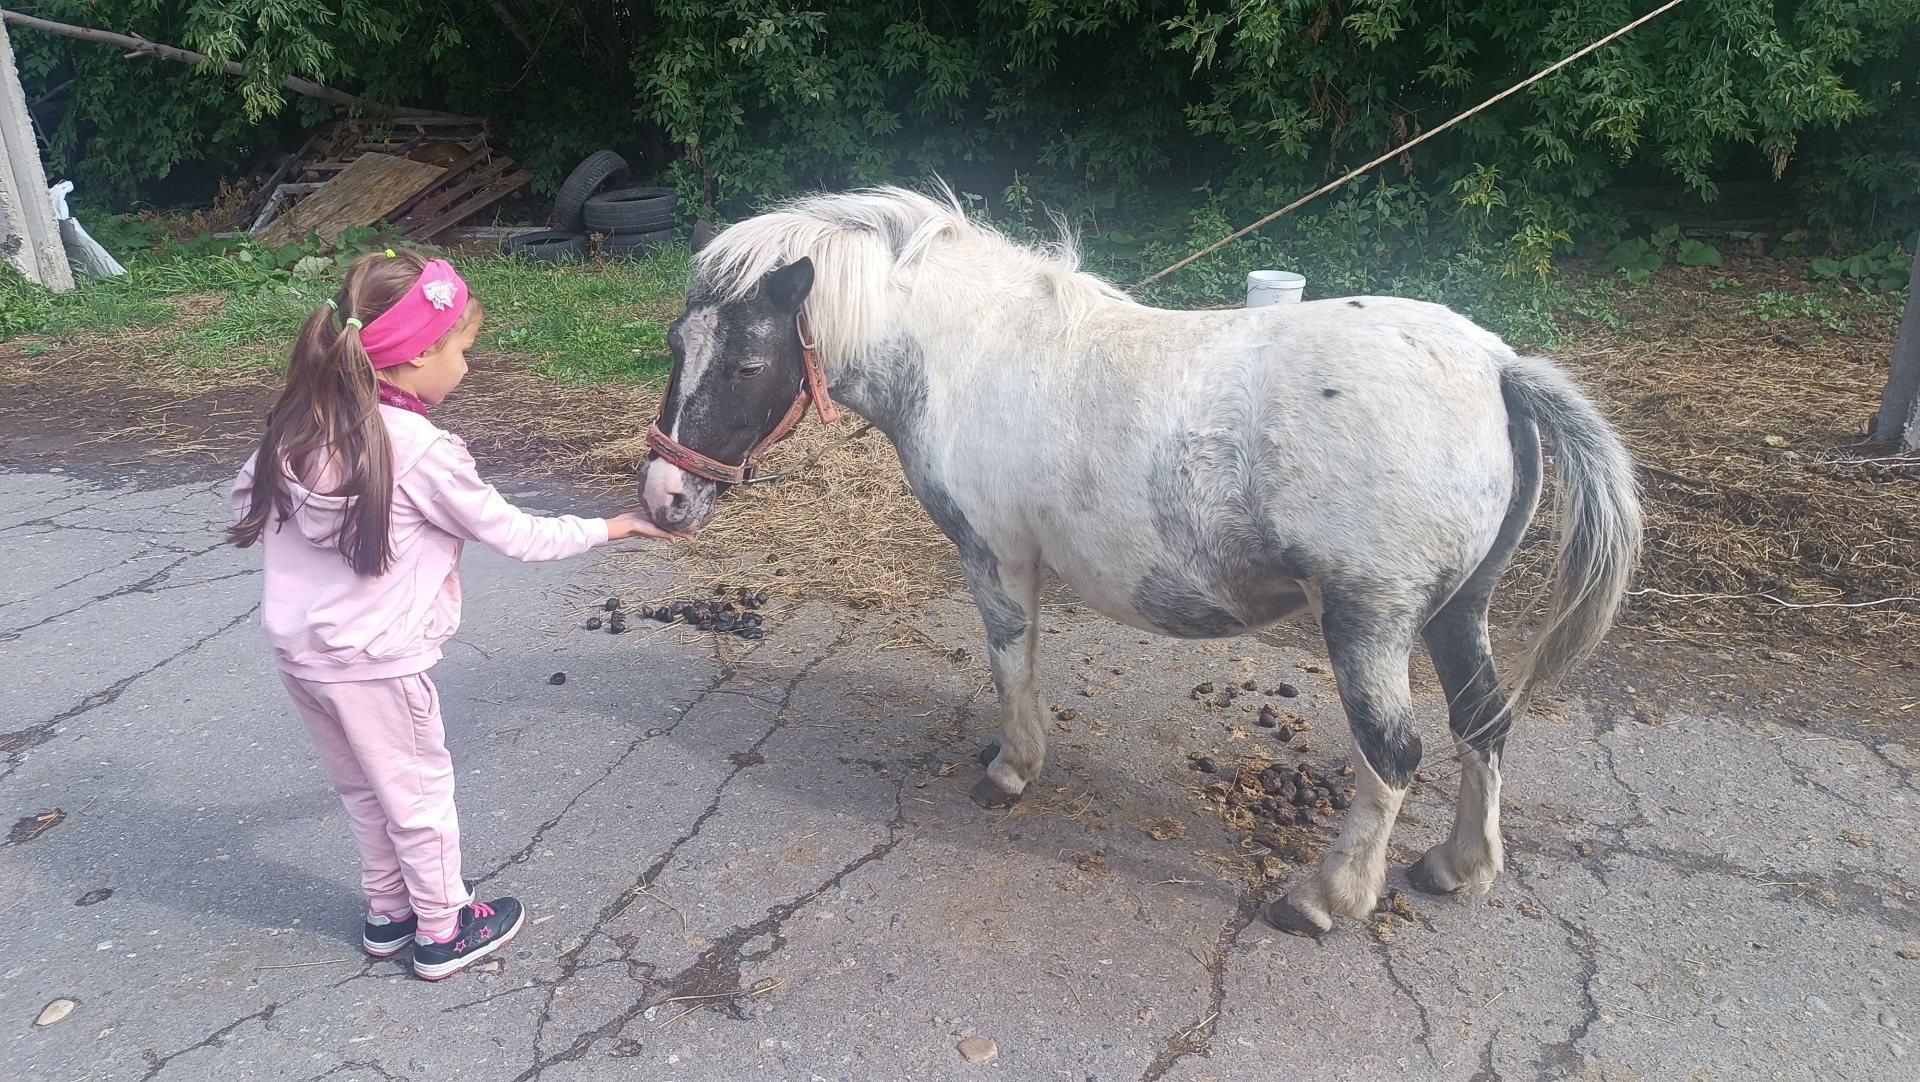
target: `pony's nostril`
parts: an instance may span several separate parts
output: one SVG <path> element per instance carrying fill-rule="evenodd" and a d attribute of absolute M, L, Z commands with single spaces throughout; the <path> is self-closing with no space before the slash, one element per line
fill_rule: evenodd
<path fill-rule="evenodd" d="M 683 508 L 687 501 L 686 494 L 681 492 L 675 492 L 671 494 L 670 507 L 674 510 L 679 510 Z"/>

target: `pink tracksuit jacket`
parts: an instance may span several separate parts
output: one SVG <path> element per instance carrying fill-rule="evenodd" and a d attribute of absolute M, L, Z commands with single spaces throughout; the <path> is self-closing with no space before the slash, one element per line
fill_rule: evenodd
<path fill-rule="evenodd" d="M 570 516 L 542 517 L 519 511 L 480 478 L 464 442 L 415 412 L 384 405 L 379 406 L 390 436 L 395 479 L 389 531 L 394 559 L 387 573 L 377 577 L 360 577 L 347 562 L 335 541 L 347 500 L 289 484 L 294 509 L 290 520 L 270 522 L 263 536 L 265 575 L 262 624 L 280 670 L 297 679 L 324 682 L 375 680 L 424 672 L 440 659 L 442 646 L 459 627 L 461 604 L 458 564 L 465 541 L 477 541 L 506 556 L 528 562 L 569 558 L 609 541 L 605 520 Z M 237 518 L 249 507 L 257 461 L 249 459 L 236 481 L 231 500 Z"/>

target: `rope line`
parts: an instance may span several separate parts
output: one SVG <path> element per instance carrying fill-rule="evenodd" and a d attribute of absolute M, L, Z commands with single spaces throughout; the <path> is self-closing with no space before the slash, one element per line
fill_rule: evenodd
<path fill-rule="evenodd" d="M 1502 92 L 1363 165 L 1217 242 L 1128 287 L 1128 292 L 1134 292 L 1175 272 L 1278 219 L 1303 205 L 1388 161 L 1606 45 L 1680 4 L 1685 0 L 1669 0 L 1665 4 Z"/>

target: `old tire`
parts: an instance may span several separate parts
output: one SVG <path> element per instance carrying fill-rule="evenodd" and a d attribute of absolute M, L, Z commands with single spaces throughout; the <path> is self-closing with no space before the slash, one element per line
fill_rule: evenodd
<path fill-rule="evenodd" d="M 582 210 L 587 201 L 606 184 L 618 183 L 626 178 L 630 171 L 628 164 L 621 156 L 610 150 L 600 150 L 585 159 L 570 173 L 555 199 L 554 222 L 559 230 L 574 233 L 583 233 L 587 229 Z"/>
<path fill-rule="evenodd" d="M 588 238 L 583 234 L 557 230 L 550 230 L 520 235 L 507 240 L 503 248 L 510 254 L 518 254 L 535 261 L 550 262 L 585 259 L 589 252 Z"/>
<path fill-rule="evenodd" d="M 671 227 L 647 232 L 631 233 L 609 233 L 602 238 L 598 249 L 603 256 L 612 257 L 637 258 L 644 257 L 652 248 L 673 243 L 674 231 Z"/>
<path fill-rule="evenodd" d="M 605 234 L 651 233 L 672 226 L 677 202 L 676 189 L 663 187 L 638 187 L 603 192 L 588 199 L 582 211 L 586 229 Z"/>

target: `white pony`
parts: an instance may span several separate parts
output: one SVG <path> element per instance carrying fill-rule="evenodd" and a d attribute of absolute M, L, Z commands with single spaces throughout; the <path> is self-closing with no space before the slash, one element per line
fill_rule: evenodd
<path fill-rule="evenodd" d="M 1548 361 L 1519 357 L 1498 338 L 1442 306 L 1380 296 L 1247 310 L 1185 312 L 1147 308 L 1077 267 L 1071 250 L 1034 251 L 922 194 L 890 188 L 804 198 L 697 240 L 686 311 L 668 335 L 676 363 L 642 479 L 642 498 L 657 523 L 686 531 L 706 523 L 718 491 L 741 478 L 758 450 L 825 396 L 807 372 L 822 369 L 827 392 L 890 437 L 917 498 L 954 544 L 983 619 L 1000 703 L 1001 743 L 973 797 L 987 806 L 1012 802 L 1042 771 L 1046 715 L 1034 675 L 1041 578 L 1058 575 L 1094 610 L 1142 630 L 1198 639 L 1246 633 L 1310 607 L 1317 613 L 1356 749 L 1357 793 L 1337 844 L 1314 875 L 1268 909 L 1277 927 L 1317 936 L 1338 916 L 1366 917 L 1384 887 L 1387 837 L 1422 751 L 1413 727 L 1408 659 L 1423 638 L 1447 695 L 1462 779 L 1453 831 L 1409 870 L 1416 887 L 1442 893 L 1487 886 L 1502 868 L 1498 764 L 1510 722 L 1535 690 L 1598 645 L 1618 606 L 1637 555 L 1641 521 L 1630 459 L 1595 407 Z M 1531 644 L 1504 681 L 1496 678 L 1487 638 L 1488 599 L 1534 513 L 1542 485 L 1541 433 L 1556 448 L 1560 537 L 1548 608 Z"/>

